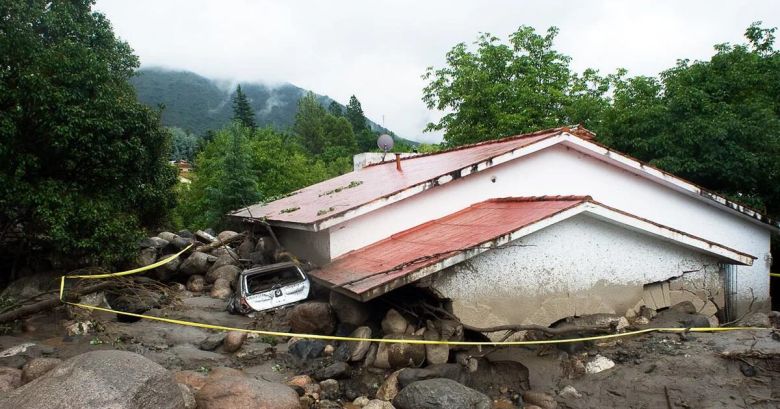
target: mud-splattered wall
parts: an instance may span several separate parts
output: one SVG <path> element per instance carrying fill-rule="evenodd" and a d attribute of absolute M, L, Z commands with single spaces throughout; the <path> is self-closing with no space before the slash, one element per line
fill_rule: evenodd
<path fill-rule="evenodd" d="M 504 324 L 533 324 L 548 325 L 568 316 L 598 313 L 630 314 L 644 304 L 656 308 L 691 299 L 691 293 L 705 291 L 722 301 L 722 281 L 718 261 L 714 258 L 674 244 L 598 220 L 586 214 L 581 214 L 546 228 L 498 249 L 489 251 L 439 273 L 433 278 L 431 287 L 441 295 L 452 300 L 454 311 L 464 322 L 480 327 Z M 656 300 L 643 300 L 654 295 L 644 285 L 686 275 L 685 280 L 677 280 L 672 290 L 667 287 Z M 714 315 L 716 308 L 705 296 L 695 304 L 705 313 Z"/>

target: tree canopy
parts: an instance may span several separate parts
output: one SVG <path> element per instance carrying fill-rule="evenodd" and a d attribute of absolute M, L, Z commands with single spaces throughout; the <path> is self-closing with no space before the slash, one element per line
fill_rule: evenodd
<path fill-rule="evenodd" d="M 708 61 L 679 60 L 676 66 L 661 73 L 658 78 L 648 77 L 626 78 L 623 71 L 613 77 L 613 100 L 600 125 L 595 128 L 601 141 L 661 168 L 689 179 L 701 185 L 775 214 L 780 210 L 780 107 L 780 55 L 774 48 L 774 29 L 764 29 L 756 22 L 746 30 L 747 44 L 736 45 L 722 44 L 715 46 L 716 54 Z"/>
<path fill-rule="evenodd" d="M 12 0 L 4 2 L 0 9 L 0 107 L 0 243 L 6 243 L 6 234 L 13 231 L 22 234 L 22 240 L 9 242 L 15 247 L 10 253 L 24 256 L 37 249 L 80 262 L 113 263 L 131 256 L 142 227 L 160 224 L 174 204 L 175 169 L 167 164 L 171 135 L 160 125 L 159 114 L 137 102 L 135 93 L 128 81 L 139 64 L 128 44 L 116 38 L 106 17 L 91 10 L 93 2 L 88 0 L 61 2 Z"/>
<path fill-rule="evenodd" d="M 552 27 L 543 35 L 536 33 L 532 27 L 522 26 L 510 36 L 508 43 L 502 43 L 499 38 L 487 33 L 481 34 L 475 43 L 476 49 L 472 51 L 465 43 L 459 43 L 446 54 L 446 67 L 438 69 L 430 68 L 422 77 L 428 82 L 423 91 L 423 100 L 429 108 L 447 112 L 438 122 L 428 124 L 426 131 L 444 131 L 444 140 L 447 145 L 453 146 L 496 138 L 556 126 L 570 121 L 567 109 L 582 91 L 574 88 L 576 78 L 569 68 L 570 58 L 552 49 L 553 41 L 558 32 L 558 28 Z"/>
<path fill-rule="evenodd" d="M 756 23 L 746 29 L 747 44 L 736 45 L 722 44 L 715 46 L 715 55 L 708 61 L 679 60 L 678 64 L 654 77 L 643 76 L 631 77 L 623 69 L 604 77 L 590 68 L 579 74 L 569 69 L 570 58 L 552 48 L 558 30 L 552 27 L 543 35 L 524 25 L 504 43 L 490 34 L 480 34 L 473 50 L 462 42 L 447 53 L 446 67 L 437 69 L 429 68 L 425 75 L 424 101 L 429 107 L 449 112 L 438 122 L 427 125 L 428 131 L 444 131 L 445 145 L 453 146 L 541 129 L 581 123 L 597 133 L 599 141 L 701 185 L 775 214 L 780 212 L 780 99 L 780 57 L 774 48 L 775 32 Z"/>

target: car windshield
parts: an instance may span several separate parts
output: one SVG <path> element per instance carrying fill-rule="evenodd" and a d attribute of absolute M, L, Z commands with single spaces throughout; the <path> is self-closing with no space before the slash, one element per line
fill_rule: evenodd
<path fill-rule="evenodd" d="M 249 294 L 251 294 L 268 291 L 276 287 L 281 287 L 298 282 L 302 281 L 302 277 L 297 268 L 292 266 L 282 269 L 268 272 L 264 272 L 252 275 L 246 277 L 246 287 Z"/>

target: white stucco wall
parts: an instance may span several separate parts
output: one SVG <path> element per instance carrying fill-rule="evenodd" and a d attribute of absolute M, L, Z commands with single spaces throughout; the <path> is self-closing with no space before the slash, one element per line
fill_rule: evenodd
<path fill-rule="evenodd" d="M 589 195 L 599 202 L 667 226 L 716 242 L 757 257 L 752 267 L 739 266 L 737 291 L 741 305 L 746 305 L 750 300 L 750 287 L 757 298 L 756 308 L 769 308 L 769 253 L 770 233 L 768 229 L 726 209 L 721 205 L 702 201 L 601 161 L 565 146 L 556 145 L 517 160 L 508 162 L 430 190 L 329 228 L 331 257 L 335 257 L 430 220 L 442 217 L 471 205 L 491 198 L 513 196 L 572 195 Z"/>
<path fill-rule="evenodd" d="M 330 261 L 330 236 L 327 231 L 315 232 L 294 229 L 282 228 L 276 228 L 275 231 L 279 240 L 281 245 L 297 257 L 302 258 L 318 265 L 323 265 Z"/>
<path fill-rule="evenodd" d="M 699 278 L 708 277 L 711 294 L 722 293 L 718 259 L 602 221 L 585 214 L 580 214 L 510 243 L 509 246 L 480 254 L 470 260 L 437 273 L 429 285 L 441 295 L 452 300 L 455 314 L 465 322 L 480 327 L 507 324 L 537 324 L 546 326 L 568 316 L 598 313 L 615 313 L 623 315 L 630 309 L 634 309 L 643 296 L 643 285 L 697 272 Z"/>

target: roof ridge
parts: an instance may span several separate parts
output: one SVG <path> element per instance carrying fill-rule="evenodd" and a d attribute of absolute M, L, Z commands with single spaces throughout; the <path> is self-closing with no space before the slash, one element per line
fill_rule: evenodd
<path fill-rule="evenodd" d="M 400 158 L 401 161 L 415 159 L 468 149 L 481 146 L 507 142 L 541 135 L 549 133 L 556 133 L 570 132 L 574 135 L 588 140 L 588 138 L 580 134 L 584 132 L 594 135 L 596 134 L 578 125 L 573 126 L 564 126 L 536 131 L 528 133 L 514 135 L 501 138 L 488 140 L 462 145 L 439 151 L 426 153 Z M 365 166 L 361 170 L 371 167 L 395 162 L 394 157 L 393 159 L 370 164 Z M 576 132 L 572 132 L 573 129 L 580 129 Z"/>
<path fill-rule="evenodd" d="M 591 201 L 594 199 L 589 195 L 544 195 L 540 196 L 524 196 L 512 197 L 492 198 L 478 203 L 476 204 L 492 202 L 525 202 L 548 201 Z"/>

